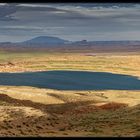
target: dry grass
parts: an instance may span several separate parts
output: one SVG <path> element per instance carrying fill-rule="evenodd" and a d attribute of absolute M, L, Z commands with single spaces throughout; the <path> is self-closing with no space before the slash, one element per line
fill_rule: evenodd
<path fill-rule="evenodd" d="M 20 86 L 19 87 L 13 86 L 0 86 L 0 136 L 70 136 L 136 136 L 140 136 L 139 122 L 140 114 L 140 91 L 119 90 L 85 91 L 70 91 L 47 89 L 41 89 L 32 87 Z M 80 53 L 24 53 L 10 53 L 0 52 L 0 72 L 42 71 L 53 70 L 59 69 L 60 70 L 83 70 L 92 71 L 109 72 L 123 74 L 127 74 L 135 76 L 140 76 L 140 54 L 95 54 L 92 56 Z"/>
<path fill-rule="evenodd" d="M 75 53 L 37 53 L 33 52 L 35 53 L 9 53 L 11 54 L 5 53 L 1 53 L 0 56 L 0 62 L 1 66 L 0 72 L 4 72 L 33 71 L 37 71 L 58 70 L 83 70 L 92 71 L 109 72 L 123 74 L 127 74 L 136 76 L 140 76 L 140 55 L 138 54 L 121 54 L 123 55 L 117 54 L 96 54 L 92 56 L 89 56 L 85 54 Z M 12 66 L 8 64 L 9 62 L 13 64 Z M 6 65 L 1 65 L 4 64 Z"/>
<path fill-rule="evenodd" d="M 34 102 L 32 96 L 22 99 L 18 99 L 18 96 L 9 93 L 13 90 L 12 88 L 6 93 L 0 94 L 0 100 L 7 104 L 1 104 L 0 119 L 0 136 L 138 136 L 139 134 L 140 110 L 139 105 L 131 106 L 130 107 L 124 103 L 120 103 L 102 100 L 102 96 L 100 100 L 96 100 L 92 97 L 96 97 L 96 94 L 92 96 L 87 93 L 87 94 L 91 99 L 85 97 L 84 95 L 74 96 L 71 95 L 71 98 L 77 98 L 73 101 L 69 102 L 69 99 L 64 101 L 66 103 L 57 103 L 59 104 L 54 103 L 48 104 L 47 99 L 45 104 L 41 103 L 41 99 L 48 95 L 45 93 L 41 93 L 43 96 L 39 98 L 39 102 Z M 65 95 L 65 99 L 70 97 L 70 94 L 64 93 L 63 94 L 64 97 Z M 59 93 L 53 91 L 52 95 L 59 95 Z M 37 89 L 32 89 L 33 92 Z M 78 100 L 80 96 L 81 100 Z M 103 104 L 98 105 L 102 102 Z M 34 95 L 34 92 L 31 94 Z M 51 93 L 49 92 L 50 97 Z"/>

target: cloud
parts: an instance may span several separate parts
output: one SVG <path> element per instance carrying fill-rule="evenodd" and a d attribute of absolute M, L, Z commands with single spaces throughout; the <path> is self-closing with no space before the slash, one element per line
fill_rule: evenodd
<path fill-rule="evenodd" d="M 0 3 L 0 6 L 4 6 L 8 4 L 6 3 Z"/>
<path fill-rule="evenodd" d="M 19 25 L 15 26 L 14 25 L 12 26 L 4 26 L 0 29 L 6 30 L 4 29 L 16 30 L 20 29 L 18 30 L 27 30 L 25 29 L 30 30 L 42 30 L 42 27 L 38 27 L 34 26 L 35 27 L 27 26 L 17 26 Z"/>
<path fill-rule="evenodd" d="M 46 3 L 47 4 L 19 4 L 16 6 L 20 7 L 20 10 L 24 11 L 22 10 L 27 11 L 40 11 L 55 12 L 67 12 L 67 10 L 60 9 L 55 7 L 53 7 Z"/>
<path fill-rule="evenodd" d="M 44 35 L 48 35 L 61 37 L 65 39 L 71 40 L 90 39 L 96 40 L 102 39 L 100 40 L 111 39 L 119 39 L 119 33 L 121 37 L 120 39 L 132 39 L 128 33 L 136 34 L 140 36 L 140 21 L 139 17 L 140 13 L 140 4 L 100 4 L 92 3 L 94 4 L 83 3 L 57 4 L 45 3 L 47 4 L 23 4 L 15 3 L 13 4 L 4 4 L 0 5 L 0 36 L 5 35 L 0 40 L 0 41 L 5 39 L 12 40 L 24 40 L 25 36 L 31 38 L 35 36 Z"/>
<path fill-rule="evenodd" d="M 15 3 L 15 6 L 14 4 L 8 5 L 10 4 L 4 4 L 0 5 L 0 21 L 7 21 L 16 20 L 10 15 L 14 13 L 18 10 L 18 6 L 17 8 Z"/>

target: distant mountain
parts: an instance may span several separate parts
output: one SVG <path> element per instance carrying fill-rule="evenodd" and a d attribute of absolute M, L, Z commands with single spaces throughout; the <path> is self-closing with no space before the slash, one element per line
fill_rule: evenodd
<path fill-rule="evenodd" d="M 82 45 L 83 46 L 90 45 L 90 43 L 86 40 L 80 40 L 82 41 L 77 41 L 70 43 L 73 45 Z"/>
<path fill-rule="evenodd" d="M 140 45 L 140 41 L 129 41 L 125 40 L 127 41 L 89 41 L 88 44 L 95 45 L 107 46 L 110 45 Z"/>
<path fill-rule="evenodd" d="M 80 46 L 78 45 L 83 46 L 94 46 L 92 45 L 99 46 L 116 46 L 120 45 L 124 46 L 131 45 L 140 45 L 140 41 L 93 41 L 81 40 L 83 41 L 78 41 L 72 42 L 73 45 L 77 45 Z"/>
<path fill-rule="evenodd" d="M 42 36 L 41 36 L 22 42 L 0 42 L 0 50 L 5 51 L 21 52 L 31 51 L 38 51 L 63 52 L 89 52 L 87 53 L 96 52 L 118 52 L 140 52 L 140 41 L 133 41 L 129 40 L 121 41 L 87 41 L 86 39 L 79 41 L 70 41 L 58 38 L 59 37 Z"/>
<path fill-rule="evenodd" d="M 2 45 L 7 44 L 12 44 L 12 42 L 0 42 L 0 44 L 4 44 Z"/>
<path fill-rule="evenodd" d="M 79 41 L 70 41 L 62 39 L 58 37 L 46 36 L 38 36 L 40 37 L 36 37 L 29 40 L 27 40 L 23 42 L 13 43 L 15 42 L 0 42 L 0 47 L 4 47 L 6 46 L 10 47 L 10 46 L 14 47 L 12 46 L 25 47 L 48 47 L 52 46 L 63 47 L 71 48 L 73 46 L 77 47 L 77 46 L 81 47 L 79 46 L 88 47 L 94 47 L 96 46 L 105 47 L 124 46 L 140 46 L 140 41 L 133 41 L 129 40 L 119 41 L 120 40 L 116 41 L 87 41 L 86 39 Z"/>
<path fill-rule="evenodd" d="M 62 44 L 66 44 L 70 42 L 67 40 L 61 39 L 57 37 L 45 36 L 38 36 L 40 37 L 36 37 L 32 39 L 22 42 L 22 43 L 27 44 L 40 44 L 53 45 L 57 45 L 58 43 L 58 45 Z"/>

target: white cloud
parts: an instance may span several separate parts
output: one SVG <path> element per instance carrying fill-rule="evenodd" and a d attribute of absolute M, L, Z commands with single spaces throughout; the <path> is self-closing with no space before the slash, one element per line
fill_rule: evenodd
<path fill-rule="evenodd" d="M 1 27 L 4 28 L 7 29 L 5 28 L 12 29 L 24 29 L 22 30 L 27 29 L 36 29 L 41 30 L 42 28 L 43 27 L 33 26 L 23 26 L 15 25 L 17 26 L 12 25 L 14 26 L 5 26 Z"/>
<path fill-rule="evenodd" d="M 8 4 L 6 3 L 0 3 L 0 6 L 4 6 Z"/>
<path fill-rule="evenodd" d="M 31 7 L 50 7 L 47 3 L 45 4 L 18 4 L 18 6 Z"/>
<path fill-rule="evenodd" d="M 13 6 L 8 5 L 6 11 L 4 6 L 0 9 L 1 17 L 6 17 L 10 15 L 16 19 L 15 21 L 0 21 L 0 35 L 6 35 L 0 39 L 0 41 L 8 39 L 9 40 L 20 40 L 25 39 L 25 36 L 31 38 L 34 36 L 46 35 L 55 36 L 70 40 L 80 40 L 84 39 L 91 40 L 121 40 L 119 39 L 126 40 L 139 40 L 140 34 L 140 18 L 139 20 L 140 12 L 140 4 L 137 4 L 135 7 L 131 6 L 121 7 L 116 5 L 109 7 L 94 5 L 96 6 L 84 6 L 80 4 L 53 4 L 48 3 L 44 4 L 16 4 Z"/>
<path fill-rule="evenodd" d="M 63 11 L 53 11 L 50 13 L 59 14 L 63 14 L 67 12 Z"/>

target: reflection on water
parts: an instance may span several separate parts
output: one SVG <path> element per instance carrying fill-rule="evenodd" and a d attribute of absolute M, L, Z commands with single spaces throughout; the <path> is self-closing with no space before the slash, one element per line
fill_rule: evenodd
<path fill-rule="evenodd" d="M 44 72 L 35 72 L 15 73 L 0 73 L 0 85 L 19 86 L 29 86 L 43 88 L 48 88 L 62 90 L 109 90 L 107 89 L 114 90 L 140 90 L 140 80 L 135 77 L 127 75 L 115 74 L 103 72 L 96 72 L 76 71 L 46 71 Z"/>

